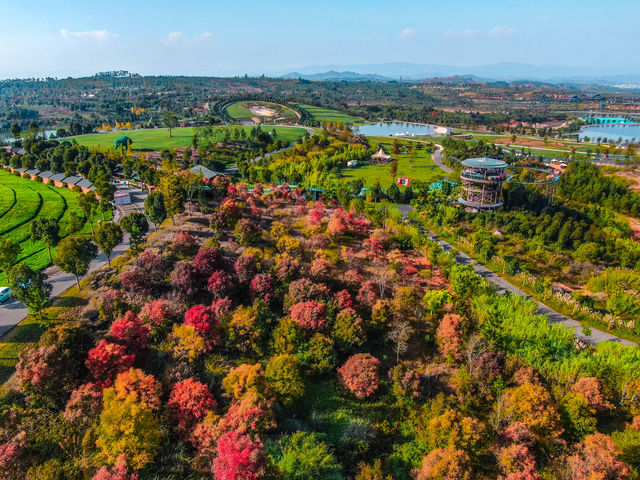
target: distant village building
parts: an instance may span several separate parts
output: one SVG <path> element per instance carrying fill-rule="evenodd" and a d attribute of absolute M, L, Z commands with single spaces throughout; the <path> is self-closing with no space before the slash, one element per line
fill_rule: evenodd
<path fill-rule="evenodd" d="M 371 156 L 370 160 L 370 164 L 375 165 L 382 165 L 386 164 L 390 162 L 392 157 L 388 154 L 384 152 L 384 151 L 381 147 L 378 152 Z"/>

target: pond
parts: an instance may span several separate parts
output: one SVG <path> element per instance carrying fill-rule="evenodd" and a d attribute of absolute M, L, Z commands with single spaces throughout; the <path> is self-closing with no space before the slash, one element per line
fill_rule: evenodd
<path fill-rule="evenodd" d="M 357 133 L 368 136 L 377 136 L 384 137 L 388 136 L 399 137 L 428 136 L 435 136 L 447 133 L 448 129 L 431 125 L 425 125 L 412 123 L 396 122 L 381 122 L 376 124 L 363 125 L 357 128 Z"/>
<path fill-rule="evenodd" d="M 624 125 L 626 124 L 621 124 L 617 125 L 600 125 L 586 126 L 581 129 L 579 136 L 580 140 L 584 140 L 585 137 L 589 137 L 590 141 L 597 141 L 598 138 L 604 139 L 608 139 L 610 141 L 616 141 L 621 137 L 623 142 L 625 141 L 640 141 L 640 124 Z"/>

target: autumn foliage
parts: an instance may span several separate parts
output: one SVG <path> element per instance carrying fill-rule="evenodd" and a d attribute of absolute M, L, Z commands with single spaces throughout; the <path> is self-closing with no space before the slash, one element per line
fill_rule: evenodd
<path fill-rule="evenodd" d="M 379 373 L 378 371 L 380 364 L 379 360 L 369 354 L 355 354 L 348 359 L 343 366 L 338 369 L 338 374 L 342 385 L 359 399 L 367 398 L 376 392 L 379 386 Z"/>

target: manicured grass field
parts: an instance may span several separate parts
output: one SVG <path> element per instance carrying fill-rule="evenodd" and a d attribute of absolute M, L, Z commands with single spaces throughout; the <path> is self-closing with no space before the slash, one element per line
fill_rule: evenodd
<path fill-rule="evenodd" d="M 358 119 L 357 118 L 336 110 L 323 108 L 309 105 L 299 105 L 302 109 L 306 110 L 313 119 L 320 122 L 341 122 L 347 124 L 357 123 Z"/>
<path fill-rule="evenodd" d="M 133 143 L 131 147 L 133 151 L 150 151 L 167 149 L 179 147 L 187 147 L 192 145 L 192 139 L 193 135 L 197 130 L 193 127 L 185 127 L 172 129 L 172 136 L 170 139 L 167 128 L 131 130 L 93 134 L 66 138 L 69 140 L 75 140 L 80 144 L 91 148 L 106 149 L 113 147 L 115 140 L 125 135 L 132 139 Z M 279 139 L 287 141 L 294 141 L 306 133 L 305 129 L 295 127 L 279 126 L 273 127 L 269 126 L 264 128 L 270 131 L 275 128 Z M 243 127 L 249 134 L 251 127 Z"/>
<path fill-rule="evenodd" d="M 270 102 L 258 101 L 239 101 L 234 103 L 233 103 L 226 108 L 228 115 L 235 119 L 267 118 L 268 117 L 274 119 L 280 117 L 284 117 L 288 120 L 295 121 L 299 118 L 295 111 L 288 107 Z M 261 105 L 265 107 L 276 111 L 278 113 L 272 117 L 268 116 L 262 116 L 252 112 L 249 108 L 245 108 L 249 105 Z"/>
<path fill-rule="evenodd" d="M 56 219 L 60 226 L 60 236 L 66 236 L 70 211 L 75 211 L 79 217 L 84 218 L 77 204 L 78 193 L 66 188 L 58 188 L 15 176 L 6 170 L 0 168 L 0 237 L 9 238 L 20 244 L 22 248 L 18 261 L 25 263 L 35 269 L 42 269 L 50 263 L 47 249 L 42 242 L 31 242 L 30 237 L 31 222 L 38 217 Z M 90 232 L 90 226 L 86 221 L 81 230 L 75 234 L 86 234 Z M 5 277 L 3 272 L 0 276 L 0 285 L 5 284 Z M 97 223 L 97 216 L 93 221 Z M 55 249 L 51 252 L 55 255 Z"/>
<path fill-rule="evenodd" d="M 393 156 L 398 158 L 398 173 L 395 178 L 390 175 L 390 164 L 384 165 L 362 165 L 352 168 L 346 168 L 342 170 L 343 176 L 348 179 L 362 178 L 366 187 L 372 187 L 376 182 L 380 182 L 381 186 L 386 189 L 401 176 L 408 177 L 411 183 L 417 180 L 427 182 L 431 182 L 448 175 L 433 163 L 431 156 L 425 149 L 419 150 L 415 148 L 413 159 L 414 166 L 411 167 L 411 156 L 406 148 L 419 142 L 401 141 L 402 146 L 402 150 L 400 154 Z M 382 146 L 387 153 L 392 153 L 391 144 L 388 139 L 377 137 L 371 137 L 370 140 Z"/>

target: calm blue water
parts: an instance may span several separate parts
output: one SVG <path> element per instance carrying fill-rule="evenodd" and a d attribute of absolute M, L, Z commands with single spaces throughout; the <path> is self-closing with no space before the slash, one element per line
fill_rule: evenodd
<path fill-rule="evenodd" d="M 599 137 L 606 138 L 615 141 L 621 137 L 623 141 L 640 141 L 640 125 L 602 125 L 586 126 L 581 129 L 579 137 L 582 141 L 586 135 L 591 141 L 595 141 Z"/>
<path fill-rule="evenodd" d="M 369 136 L 396 136 L 400 137 L 405 136 L 423 136 L 436 135 L 435 127 L 430 125 L 419 125 L 411 123 L 395 122 L 386 122 L 380 123 L 360 126 L 357 130 L 357 133 Z"/>

